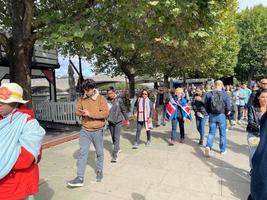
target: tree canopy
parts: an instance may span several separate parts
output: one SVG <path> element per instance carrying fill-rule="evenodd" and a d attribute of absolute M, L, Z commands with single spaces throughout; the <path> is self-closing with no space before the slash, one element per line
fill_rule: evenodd
<path fill-rule="evenodd" d="M 267 8 L 261 5 L 248 9 L 244 10 L 238 14 L 238 20 L 237 22 L 238 32 L 240 35 L 240 45 L 241 49 L 238 55 L 238 62 L 235 71 L 237 78 L 242 81 L 258 80 L 263 77 L 267 75 L 267 67 L 263 65 L 267 58 L 266 54 L 267 48 Z"/>

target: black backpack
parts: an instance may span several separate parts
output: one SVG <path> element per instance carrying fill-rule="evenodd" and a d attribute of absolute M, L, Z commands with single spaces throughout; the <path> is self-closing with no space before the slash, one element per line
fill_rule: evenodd
<path fill-rule="evenodd" d="M 210 99 L 209 105 L 210 111 L 212 114 L 217 114 L 224 113 L 225 111 L 225 104 L 223 98 L 223 94 L 222 96 L 221 92 L 217 91 L 213 91 L 212 94 L 212 95 Z"/>

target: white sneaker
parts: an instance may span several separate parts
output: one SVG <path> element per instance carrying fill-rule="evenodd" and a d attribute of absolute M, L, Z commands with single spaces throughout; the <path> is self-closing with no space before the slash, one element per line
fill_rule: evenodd
<path fill-rule="evenodd" d="M 132 148 L 134 149 L 138 149 L 139 148 L 139 144 L 135 142 Z"/>
<path fill-rule="evenodd" d="M 232 125 L 236 125 L 236 121 L 234 121 L 233 120 Z"/>
<path fill-rule="evenodd" d="M 240 125 L 241 123 L 240 119 L 237 123 L 238 124 Z"/>
<path fill-rule="evenodd" d="M 230 130 L 227 128 L 226 131 L 227 132 Z"/>
<path fill-rule="evenodd" d="M 225 152 L 221 152 L 221 155 L 226 155 L 227 154 L 227 150 L 223 151 Z"/>
<path fill-rule="evenodd" d="M 206 157 L 210 157 L 211 155 L 211 151 L 209 147 L 206 147 L 205 150 L 205 155 Z"/>
<path fill-rule="evenodd" d="M 151 141 L 147 141 L 146 144 L 147 147 L 150 147 L 151 145 Z"/>
<path fill-rule="evenodd" d="M 114 158 L 114 156 L 111 160 L 112 163 L 114 163 L 118 162 L 118 157 Z"/>

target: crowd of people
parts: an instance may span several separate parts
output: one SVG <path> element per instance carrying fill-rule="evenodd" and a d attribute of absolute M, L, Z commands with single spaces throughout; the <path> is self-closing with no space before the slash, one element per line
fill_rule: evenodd
<path fill-rule="evenodd" d="M 104 126 L 109 127 L 113 148 L 111 163 L 117 163 L 120 151 L 120 137 L 122 125 L 129 125 L 130 111 L 136 123 L 135 140 L 133 144 L 133 149 L 139 148 L 142 127 L 144 127 L 147 136 L 146 147 L 152 146 L 151 133 L 153 127 L 165 126 L 167 121 L 171 123 L 171 128 L 168 142 L 171 147 L 177 142 L 177 128 L 179 124 L 180 134 L 179 141 L 182 145 L 185 141 L 185 122 L 192 119 L 190 108 L 191 107 L 195 116 L 196 128 L 199 133 L 199 145 L 204 147 L 204 153 L 205 157 L 211 157 L 217 127 L 219 130 L 220 142 L 219 146 L 221 155 L 227 154 L 227 130 L 238 124 L 248 124 L 246 128 L 251 171 L 251 194 L 248 198 L 254 200 L 267 199 L 267 161 L 266 157 L 267 149 L 265 142 L 267 134 L 267 79 L 262 79 L 259 86 L 253 86 L 250 90 L 246 84 L 232 86 L 228 85 L 224 86 L 223 82 L 219 80 L 215 82 L 214 86 L 206 88 L 202 85 L 188 89 L 179 87 L 171 89 L 161 86 L 151 91 L 144 89 L 138 94 L 134 102 L 134 107 L 131 111 L 126 95 L 117 94 L 116 90 L 112 87 L 107 88 L 106 98 L 100 94 L 96 87 L 96 83 L 91 79 L 87 79 L 82 82 L 83 95 L 77 100 L 76 115 L 81 117 L 81 128 L 79 142 L 80 149 L 77 164 L 77 176 L 66 184 L 71 187 L 79 187 L 83 186 L 90 145 L 93 144 L 96 151 L 96 180 L 100 182 L 103 178 L 104 148 Z M 41 158 L 41 145 L 45 132 L 34 117 L 34 113 L 25 106 L 26 100 L 23 100 L 23 90 L 17 83 L 7 83 L 0 86 L 0 127 L 1 131 L 0 138 L 0 199 L 12 200 L 23 199 L 28 200 L 33 199 L 33 195 L 38 192 L 38 183 L 39 179 L 38 164 Z M 205 145 L 205 127 L 208 120 L 209 129 Z"/>

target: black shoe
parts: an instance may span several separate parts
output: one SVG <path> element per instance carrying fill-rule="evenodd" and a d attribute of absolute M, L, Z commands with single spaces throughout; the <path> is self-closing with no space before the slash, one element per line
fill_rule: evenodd
<path fill-rule="evenodd" d="M 103 172 L 101 171 L 97 171 L 96 180 L 97 182 L 101 182 L 101 181 L 103 178 Z"/>
<path fill-rule="evenodd" d="M 166 126 L 165 122 L 164 124 L 163 122 L 162 126 Z"/>
<path fill-rule="evenodd" d="M 198 144 L 201 146 L 203 146 L 203 141 L 201 139 Z"/>
<path fill-rule="evenodd" d="M 84 183 L 83 177 L 78 177 L 80 176 L 77 177 L 74 179 L 68 182 L 67 185 L 71 187 L 82 187 L 83 185 L 83 181 Z"/>

